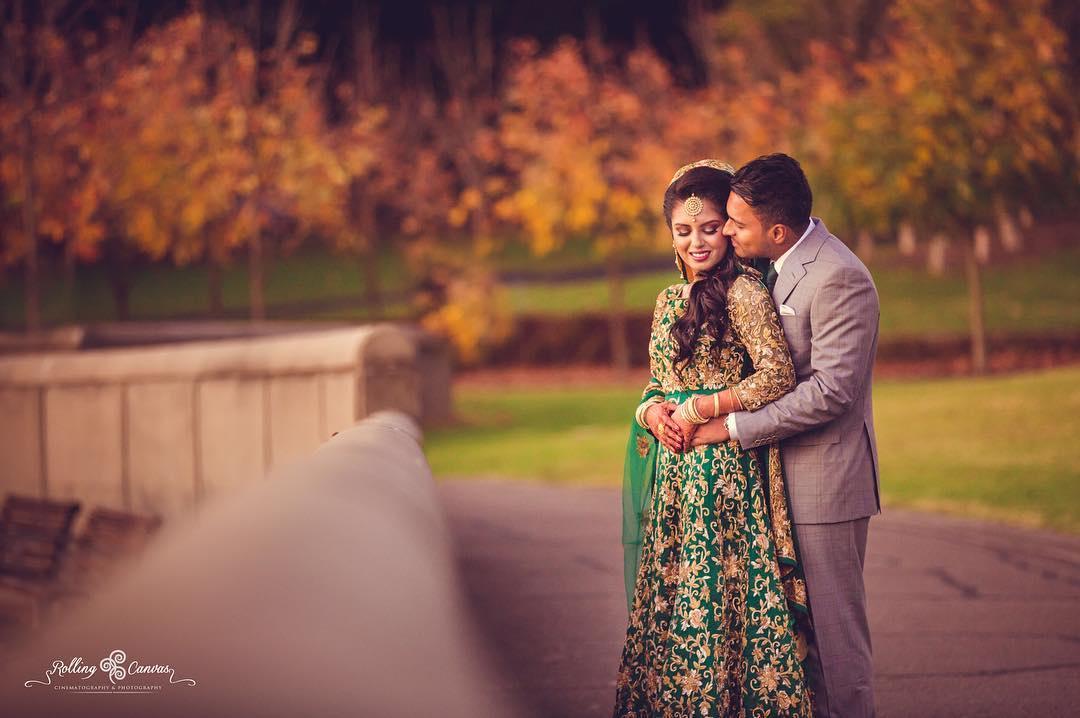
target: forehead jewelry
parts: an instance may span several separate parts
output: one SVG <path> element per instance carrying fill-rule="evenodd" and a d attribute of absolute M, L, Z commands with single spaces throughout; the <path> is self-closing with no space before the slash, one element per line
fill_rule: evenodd
<path fill-rule="evenodd" d="M 686 199 L 684 206 L 684 210 L 690 217 L 695 218 L 703 209 L 703 203 L 701 199 L 694 194 L 690 194 L 692 195 Z"/>

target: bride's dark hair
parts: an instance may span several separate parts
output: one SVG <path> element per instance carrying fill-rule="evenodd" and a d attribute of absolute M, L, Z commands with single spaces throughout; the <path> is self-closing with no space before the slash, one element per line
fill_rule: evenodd
<path fill-rule="evenodd" d="M 730 285 L 737 275 L 736 259 L 730 242 L 724 255 L 716 266 L 700 274 L 700 280 L 692 283 L 687 310 L 671 327 L 671 334 L 679 348 L 672 365 L 680 378 L 682 370 L 691 360 L 694 346 L 703 328 L 717 341 L 717 350 L 727 325 L 727 296 Z M 732 173 L 702 165 L 691 169 L 670 185 L 664 195 L 663 210 L 667 226 L 671 231 L 673 210 L 677 202 L 684 201 L 693 194 L 712 203 L 726 222 L 726 203 L 731 187 Z"/>

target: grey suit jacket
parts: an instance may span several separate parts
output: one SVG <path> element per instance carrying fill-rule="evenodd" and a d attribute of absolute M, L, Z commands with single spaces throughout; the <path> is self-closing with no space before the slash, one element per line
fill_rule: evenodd
<path fill-rule="evenodd" d="M 744 450 L 779 440 L 792 517 L 795 523 L 830 523 L 854 520 L 880 512 L 877 450 L 873 424 L 871 388 L 879 325 L 879 300 L 872 277 L 863 263 L 815 217 L 815 227 L 785 260 L 772 292 L 792 357 L 798 381 L 795 390 L 756 411 L 735 413 L 736 431 Z M 795 311 L 792 316 L 781 304 Z"/>

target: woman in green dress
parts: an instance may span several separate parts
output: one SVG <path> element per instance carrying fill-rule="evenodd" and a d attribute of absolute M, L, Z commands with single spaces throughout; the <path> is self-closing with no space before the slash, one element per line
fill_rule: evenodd
<path fill-rule="evenodd" d="M 649 350 L 651 374 L 632 426 L 624 472 L 623 526 L 629 623 L 617 678 L 615 716 L 812 716 L 811 701 L 802 666 L 809 629 L 805 587 L 798 566 L 777 445 L 745 452 L 735 441 L 710 441 L 708 419 L 737 410 L 754 410 L 794 388 L 794 368 L 771 297 L 758 271 L 740 264 L 721 230 L 733 169 L 717 160 L 704 160 L 679 169 L 665 193 L 664 212 L 684 282 L 665 288 L 656 299 Z"/>

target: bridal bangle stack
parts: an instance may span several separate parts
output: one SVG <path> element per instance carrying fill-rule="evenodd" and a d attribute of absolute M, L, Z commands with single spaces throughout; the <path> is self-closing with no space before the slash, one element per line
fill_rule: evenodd
<path fill-rule="evenodd" d="M 721 403 L 720 396 L 723 391 L 718 391 L 709 395 L 712 402 L 712 415 L 708 417 L 702 416 L 696 405 L 696 400 L 699 395 L 689 397 L 681 403 L 676 411 L 687 422 L 698 425 L 706 423 L 712 418 L 721 416 Z M 651 406 L 665 402 L 662 398 L 652 397 L 639 405 L 635 411 L 635 420 L 640 427 L 646 430 L 651 430 L 646 421 L 646 413 Z M 741 410 L 741 404 L 734 393 L 729 390 L 729 412 Z"/>
<path fill-rule="evenodd" d="M 656 404 L 662 403 L 663 400 L 657 397 L 653 397 L 648 400 L 640 404 L 635 412 L 635 420 L 641 428 L 648 430 L 650 429 L 645 420 L 645 414 L 650 407 Z"/>

